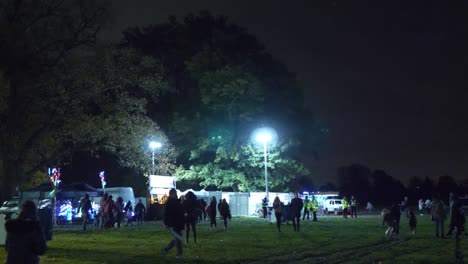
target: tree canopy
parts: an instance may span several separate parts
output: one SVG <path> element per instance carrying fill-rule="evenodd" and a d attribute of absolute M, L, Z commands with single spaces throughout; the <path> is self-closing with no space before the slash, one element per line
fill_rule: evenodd
<path fill-rule="evenodd" d="M 164 64 L 173 92 L 165 95 L 166 104 L 158 105 L 152 113 L 155 119 L 160 120 L 177 149 L 177 162 L 182 165 L 177 170 L 178 179 L 197 182 L 202 186 L 246 191 L 264 189 L 263 166 L 263 148 L 255 146 L 251 141 L 251 132 L 259 126 L 268 126 L 275 127 L 281 136 L 275 145 L 269 146 L 268 163 L 271 185 L 274 190 L 287 190 L 298 186 L 288 185 L 297 178 L 308 177 L 309 173 L 299 158 L 304 150 L 312 151 L 315 137 L 314 123 L 311 115 L 304 107 L 301 88 L 298 84 L 294 75 L 288 71 L 283 64 L 275 60 L 258 41 L 243 28 L 228 22 L 227 18 L 214 16 L 207 12 L 202 12 L 198 15 L 190 14 L 181 22 L 172 16 L 166 23 L 125 30 L 122 46 L 133 48 L 158 59 Z M 169 113 L 168 117 L 160 117 L 161 113 Z"/>
<path fill-rule="evenodd" d="M 94 42 L 104 10 L 94 5 L 94 1 L 51 1 L 5 1 L 0 4 L 0 34 L 2 41 L 0 45 L 0 106 L 0 171 L 1 201 L 12 194 L 17 187 L 28 180 L 38 171 L 46 171 L 48 166 L 59 166 L 70 162 L 71 154 L 77 151 L 86 151 L 95 155 L 104 152 L 112 153 L 123 165 L 143 169 L 146 165 L 141 159 L 148 155 L 144 145 L 152 136 L 168 142 L 166 137 L 155 122 L 146 116 L 146 98 L 154 98 L 168 91 L 162 65 L 154 59 L 129 49 L 106 49 L 96 52 Z M 161 162 L 162 170 L 173 170 L 171 152 L 173 148 L 167 143 L 166 155 L 159 155 L 166 162 Z"/>

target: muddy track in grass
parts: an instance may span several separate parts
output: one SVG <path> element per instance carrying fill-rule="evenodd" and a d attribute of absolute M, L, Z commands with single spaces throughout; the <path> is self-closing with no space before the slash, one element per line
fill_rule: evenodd
<path fill-rule="evenodd" d="M 244 263 L 276 263 L 280 264 L 289 263 L 344 263 L 349 261 L 354 262 L 359 262 L 359 260 L 372 253 L 376 251 L 381 251 L 391 247 L 400 242 L 386 241 L 379 241 L 372 244 L 344 249 L 340 249 L 338 254 L 335 252 L 328 252 L 317 254 L 305 252 L 301 252 L 291 253 L 284 255 L 276 255 L 265 258 L 261 260 L 244 260 L 243 264 Z M 318 247 L 325 246 L 330 244 L 334 244 L 334 242 L 328 242 L 321 244 L 317 245 Z"/>

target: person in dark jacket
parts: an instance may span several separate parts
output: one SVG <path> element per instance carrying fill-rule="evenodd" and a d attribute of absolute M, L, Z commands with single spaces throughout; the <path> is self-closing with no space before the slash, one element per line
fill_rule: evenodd
<path fill-rule="evenodd" d="M 197 242 L 196 237 L 196 223 L 198 216 L 198 212 L 197 208 L 198 204 L 197 198 L 193 192 L 190 191 L 185 195 L 185 199 L 182 204 L 183 205 L 184 213 L 184 218 L 186 233 L 186 244 L 190 243 L 189 242 L 189 240 L 190 226 L 192 229 L 194 239 L 194 243 L 196 243 Z"/>
<path fill-rule="evenodd" d="M 127 217 L 127 221 L 126 226 L 132 225 L 133 217 L 134 213 L 132 205 L 130 200 L 128 200 L 124 208 L 124 210 L 126 213 Z"/>
<path fill-rule="evenodd" d="M 110 228 L 114 227 L 115 218 L 114 217 L 114 211 L 115 203 L 112 195 L 109 195 L 106 201 L 105 210 L 104 208 L 105 213 L 107 216 L 107 220 L 105 226 L 106 228 Z"/>
<path fill-rule="evenodd" d="M 226 200 L 227 199 L 223 199 L 218 205 L 218 209 L 222 218 L 223 218 L 224 224 L 224 229 L 227 229 L 227 219 L 230 218 L 230 210 L 229 205 Z"/>
<path fill-rule="evenodd" d="M 201 211 L 202 211 L 203 219 L 200 219 L 201 222 L 201 220 L 205 221 L 207 216 L 206 210 L 205 210 L 207 206 L 207 205 L 206 201 L 202 198 L 200 201 Z"/>
<path fill-rule="evenodd" d="M 87 224 L 90 218 L 90 212 L 89 212 L 92 208 L 91 202 L 88 194 L 85 194 L 85 196 L 80 202 L 79 206 L 79 210 L 81 210 L 81 213 L 83 221 L 83 230 L 86 230 L 87 228 Z"/>
<path fill-rule="evenodd" d="M 107 203 L 108 195 L 107 193 L 103 193 L 105 194 L 101 197 L 99 205 L 99 212 L 100 224 L 100 228 L 103 229 L 107 223 L 109 215 L 108 217 L 107 207 Z"/>
<path fill-rule="evenodd" d="M 439 195 L 437 194 L 436 193 L 433 197 L 432 208 L 431 207 L 432 220 L 434 221 L 435 225 L 436 237 L 439 237 L 439 228 L 441 232 L 440 235 L 441 238 L 445 238 L 444 228 L 444 224 L 446 219 L 446 209 L 445 205 L 440 199 Z"/>
<path fill-rule="evenodd" d="M 300 221 L 301 211 L 303 207 L 303 203 L 302 199 L 297 196 L 300 195 L 296 192 L 294 193 L 294 197 L 291 201 L 291 211 L 290 211 L 293 223 L 293 225 L 294 231 L 295 231 L 299 232 L 300 228 Z"/>
<path fill-rule="evenodd" d="M 263 218 L 266 218 L 267 216 L 268 201 L 267 197 L 266 197 L 262 199 L 262 206 Z"/>
<path fill-rule="evenodd" d="M 182 231 L 184 228 L 184 210 L 182 205 L 179 201 L 177 197 L 177 193 L 175 189 L 171 189 L 169 192 L 169 197 L 165 205 L 164 215 L 163 217 L 165 226 L 166 226 L 173 237 L 174 237 L 165 248 L 161 250 L 161 255 L 166 255 L 170 249 L 172 249 L 175 245 L 177 251 L 176 255 L 177 259 L 182 257 Z"/>
<path fill-rule="evenodd" d="M 216 227 L 217 225 L 216 220 L 216 216 L 217 212 L 216 210 L 217 202 L 215 197 L 213 196 L 211 199 L 210 203 L 208 207 L 208 214 L 210 218 L 210 228 Z"/>
<path fill-rule="evenodd" d="M 141 199 L 139 199 L 139 201 L 135 207 L 135 214 L 137 225 L 141 225 L 143 224 L 143 220 L 146 212 L 146 209 L 144 205 L 143 204 Z"/>
<path fill-rule="evenodd" d="M 279 232 L 281 232 L 280 226 L 281 226 L 282 215 L 283 207 L 284 206 L 282 202 L 281 201 L 278 196 L 276 196 L 273 203 L 273 207 L 275 214 L 277 230 Z"/>
<path fill-rule="evenodd" d="M 5 224 L 5 228 L 7 232 L 6 242 L 5 246 L 8 254 L 6 262 L 8 264 L 23 264 L 40 263 L 40 255 L 42 255 L 46 252 L 47 246 L 42 228 L 37 218 L 37 211 L 35 203 L 27 199 L 23 204 L 21 208 L 21 211 L 17 219 L 8 220 Z"/>
<path fill-rule="evenodd" d="M 124 213 L 123 211 L 124 207 L 123 203 L 123 199 L 122 197 L 118 197 L 114 205 L 114 218 L 118 228 L 120 228 L 122 220 L 123 220 Z"/>
<path fill-rule="evenodd" d="M 463 207 L 463 204 L 458 201 L 454 203 L 453 204 L 451 212 L 451 217 L 453 224 L 453 230 L 455 233 L 455 255 L 456 259 L 455 263 L 464 263 L 463 261 L 463 257 L 461 243 L 461 236 L 463 233 L 466 235 L 465 229 L 464 224 L 465 226 L 465 215 Z"/>

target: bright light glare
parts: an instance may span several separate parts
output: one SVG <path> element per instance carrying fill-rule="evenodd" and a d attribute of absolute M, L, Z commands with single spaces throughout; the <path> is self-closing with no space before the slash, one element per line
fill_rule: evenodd
<path fill-rule="evenodd" d="M 267 143 L 267 142 L 271 141 L 272 137 L 271 133 L 263 132 L 258 134 L 257 133 L 256 140 L 259 142 L 263 143 Z"/>
<path fill-rule="evenodd" d="M 162 147 L 162 144 L 159 142 L 155 141 L 151 141 L 149 145 L 152 150 L 157 149 Z"/>
<path fill-rule="evenodd" d="M 277 137 L 276 131 L 274 129 L 267 127 L 263 127 L 257 129 L 252 133 L 251 140 L 256 142 L 264 144 L 269 143 L 276 141 Z"/>

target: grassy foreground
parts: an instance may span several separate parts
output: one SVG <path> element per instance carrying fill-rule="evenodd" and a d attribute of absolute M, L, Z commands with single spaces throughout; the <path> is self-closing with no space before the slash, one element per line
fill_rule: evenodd
<path fill-rule="evenodd" d="M 144 227 L 124 227 L 119 230 L 89 230 L 84 232 L 76 228 L 55 229 L 53 240 L 48 242 L 48 251 L 40 263 L 214 263 L 385 263 L 454 263 L 454 238 L 442 240 L 435 238 L 433 225 L 429 216 L 418 216 L 418 227 L 416 235 L 409 235 L 408 221 L 402 217 L 399 241 L 389 241 L 383 238 L 385 228 L 381 226 L 381 216 L 366 216 L 356 219 L 344 219 L 335 216 L 319 217 L 319 222 L 301 222 L 301 233 L 292 232 L 292 225 L 282 224 L 282 233 L 276 232 L 275 225 L 258 218 L 234 218 L 229 224 L 227 232 L 219 226 L 222 221 L 218 221 L 218 229 L 210 230 L 207 222 L 198 226 L 198 243 L 193 245 L 193 238 L 188 245 L 183 245 L 184 259 L 175 259 L 175 247 L 164 257 L 160 256 L 160 250 L 170 241 L 170 236 L 160 222 L 145 223 Z M 463 254 L 468 257 L 468 238 L 463 238 L 462 243 Z M 4 263 L 7 252 L 0 250 L 0 263 Z"/>

